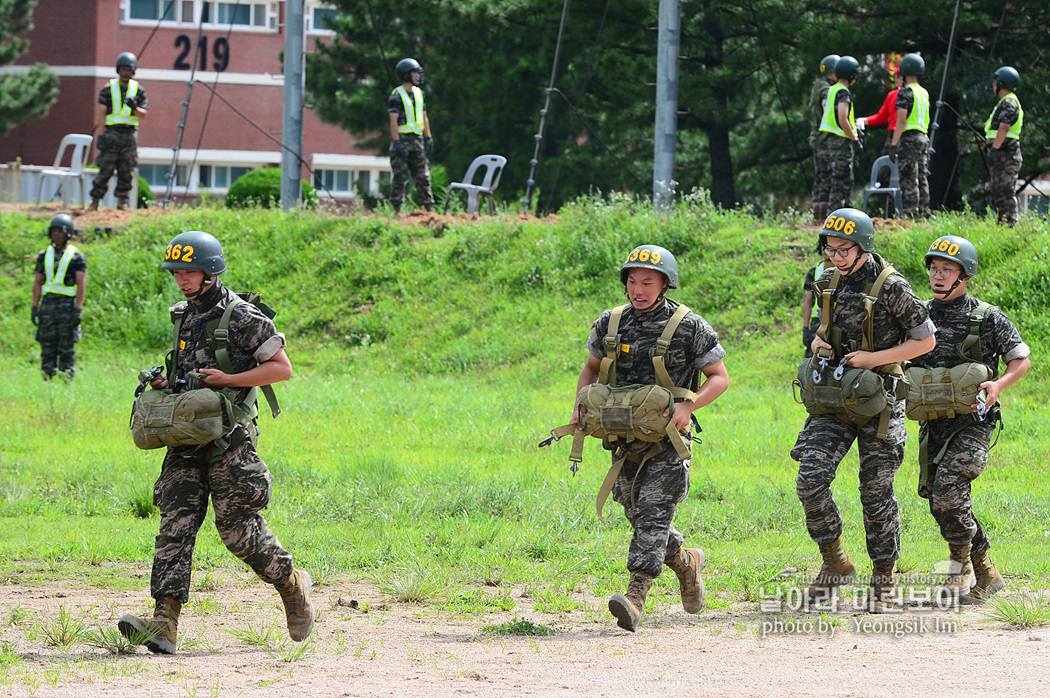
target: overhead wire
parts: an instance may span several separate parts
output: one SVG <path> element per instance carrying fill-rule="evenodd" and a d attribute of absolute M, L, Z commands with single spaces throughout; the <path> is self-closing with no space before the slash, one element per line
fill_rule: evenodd
<path fill-rule="evenodd" d="M 174 4 L 174 0 L 168 0 L 167 5 L 165 6 L 152 30 L 139 52 L 138 57 L 140 60 L 157 32 L 168 13 Z"/>

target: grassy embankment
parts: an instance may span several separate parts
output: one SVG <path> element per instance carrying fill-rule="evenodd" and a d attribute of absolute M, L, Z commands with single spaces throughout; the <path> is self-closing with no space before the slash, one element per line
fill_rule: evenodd
<path fill-rule="evenodd" d="M 0 581 L 39 584 L 60 579 L 120 588 L 146 587 L 128 568 L 149 565 L 157 523 L 150 496 L 162 454 L 135 450 L 126 429 L 136 369 L 158 363 L 169 341 L 168 305 L 178 299 L 174 284 L 157 269 L 166 241 L 181 229 L 207 229 L 223 240 L 231 268 L 225 279 L 232 288 L 261 290 L 288 336 L 296 376 L 277 390 L 286 413 L 277 422 L 262 416 L 261 453 L 275 475 L 275 496 L 265 515 L 276 532 L 320 582 L 365 577 L 396 599 L 417 599 L 449 613 L 515 608 L 510 585 L 528 587 L 540 613 L 577 608 L 584 584 L 600 596 L 622 588 L 629 528 L 613 503 L 601 525 L 592 503 L 608 462 L 597 441 L 590 442 L 580 474 L 570 478 L 567 441 L 538 452 L 536 442 L 567 419 L 589 325 L 601 310 L 621 302 L 617 273 L 623 254 L 640 241 L 661 244 L 678 255 L 683 286 L 674 296 L 705 316 L 723 336 L 732 388 L 698 416 L 705 431 L 692 470 L 692 492 L 675 520 L 689 541 L 707 549 L 712 607 L 756 599 L 763 584 L 783 568 L 813 569 L 819 564 L 794 491 L 795 465 L 787 455 L 805 415 L 789 389 L 801 354 L 798 316 L 802 275 L 813 262 L 814 233 L 790 222 L 719 213 L 694 200 L 667 217 L 629 203 L 571 205 L 553 222 L 527 223 L 509 217 L 430 230 L 379 217 L 341 219 L 262 212 L 185 211 L 81 242 L 91 270 L 78 377 L 73 385 L 41 383 L 29 318 L 32 258 L 44 243 L 43 220 L 7 214 L 0 221 L 0 538 Z M 950 232 L 967 235 L 980 249 L 983 272 L 970 286 L 976 294 L 1007 309 L 1035 351 L 1031 374 L 1003 397 L 1007 427 L 974 491 L 978 511 L 1013 587 L 1045 588 L 1050 582 L 1050 488 L 1042 471 L 1050 455 L 1046 404 L 1049 333 L 1047 227 L 1027 222 L 1011 232 L 970 217 L 949 216 L 926 225 L 878 230 L 878 249 L 929 298 L 921 257 L 933 237 Z M 904 527 L 902 569 L 924 573 L 947 553 L 923 501 L 915 495 L 916 451 L 913 423 L 906 461 L 896 480 Z M 833 490 L 844 510 L 847 547 L 866 569 L 854 450 L 842 466 Z M 195 556 L 198 571 L 239 566 L 206 523 Z M 653 605 L 676 604 L 674 578 L 659 579 Z"/>

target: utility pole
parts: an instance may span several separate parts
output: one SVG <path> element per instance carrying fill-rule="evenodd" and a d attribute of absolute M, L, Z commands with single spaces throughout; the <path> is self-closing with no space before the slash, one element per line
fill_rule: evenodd
<path fill-rule="evenodd" d="M 680 0 L 659 0 L 659 16 L 654 147 L 653 199 L 656 209 L 666 209 L 673 205 L 673 194 L 672 183 L 674 174 L 677 138 L 678 83 L 679 79 L 678 62 L 680 43 Z"/>
<path fill-rule="evenodd" d="M 285 47 L 283 73 L 284 78 L 282 132 L 281 207 L 284 212 L 298 207 L 301 191 L 301 176 L 302 128 L 304 81 L 304 0 L 286 0 L 285 5 Z"/>

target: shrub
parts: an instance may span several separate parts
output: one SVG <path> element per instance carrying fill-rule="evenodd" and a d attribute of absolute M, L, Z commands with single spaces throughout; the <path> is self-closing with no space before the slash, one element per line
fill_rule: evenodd
<path fill-rule="evenodd" d="M 155 197 L 148 182 L 139 174 L 138 180 L 137 208 L 141 209 L 149 207 L 155 200 Z"/>
<path fill-rule="evenodd" d="M 279 168 L 262 168 L 250 172 L 237 179 L 229 189 L 226 199 L 226 207 L 231 208 L 244 208 L 254 206 L 265 208 L 275 208 L 279 206 L 281 194 L 281 172 Z M 315 188 L 308 181 L 302 180 L 302 207 L 307 208 L 316 206 L 318 200 Z"/>

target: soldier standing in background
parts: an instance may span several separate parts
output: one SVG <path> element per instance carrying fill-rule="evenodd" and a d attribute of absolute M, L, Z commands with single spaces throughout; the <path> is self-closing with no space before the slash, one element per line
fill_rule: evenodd
<path fill-rule="evenodd" d="M 853 168 L 854 148 L 858 145 L 853 104 L 849 87 L 856 82 L 859 72 L 859 63 L 852 56 L 844 56 L 836 62 L 835 73 L 836 83 L 830 87 L 822 120 L 819 129 L 824 140 L 824 146 L 830 160 L 830 182 L 827 201 L 827 210 L 835 210 L 850 206 L 854 181 Z"/>
<path fill-rule="evenodd" d="M 1024 112 L 1014 91 L 1019 84 L 1019 73 L 1013 68 L 1005 65 L 993 73 L 993 88 L 999 101 L 986 122 L 985 131 L 988 147 L 987 160 L 990 176 L 992 208 L 997 212 L 997 220 L 1013 227 L 1018 221 L 1018 207 L 1016 197 L 1016 183 L 1022 162 L 1022 156 L 1019 139 L 1023 123 Z"/>
<path fill-rule="evenodd" d="M 134 54 L 126 52 L 119 54 L 116 63 L 118 77 L 109 81 L 98 95 L 98 154 L 96 161 L 100 171 L 94 180 L 91 192 L 92 201 L 88 210 L 95 211 L 107 191 L 109 180 L 116 168 L 117 180 L 115 191 L 118 210 L 127 209 L 135 169 L 138 163 L 138 137 L 137 130 L 140 119 L 146 115 L 149 105 L 145 92 L 138 81 L 131 79 L 137 69 L 137 60 Z"/>
<path fill-rule="evenodd" d="M 901 193 L 904 216 L 910 218 L 925 218 L 929 213 L 929 190 L 927 174 L 929 139 L 927 134 L 930 120 L 930 103 L 928 91 L 918 84 L 919 77 L 924 73 L 925 66 L 923 58 L 919 54 L 911 53 L 902 57 L 898 69 L 905 83 L 898 93 L 896 104 L 896 122 L 890 145 L 890 157 L 898 162 Z"/>
<path fill-rule="evenodd" d="M 810 146 L 814 153 L 814 182 L 811 194 L 814 219 L 814 224 L 822 224 L 828 213 L 828 196 L 831 183 L 831 173 L 832 163 L 830 154 L 825 146 L 827 136 L 821 132 L 820 128 L 823 118 L 829 90 L 836 81 L 835 66 L 840 57 L 835 54 L 830 54 L 822 59 L 819 66 L 821 76 L 815 80 L 811 90 L 808 106 L 811 117 L 811 130 L 808 140 Z"/>
<path fill-rule="evenodd" d="M 69 243 L 74 231 L 73 219 L 67 214 L 56 214 L 49 223 L 48 232 L 52 244 L 37 255 L 32 293 L 32 323 L 37 326 L 36 338 L 41 346 L 41 370 L 45 380 L 50 380 L 59 369 L 71 381 L 75 372 L 75 344 L 81 337 L 81 319 L 86 289 L 86 261 L 82 253 Z"/>
<path fill-rule="evenodd" d="M 978 385 L 986 394 L 981 407 L 986 411 L 922 421 L 919 434 L 921 470 L 927 477 L 919 482 L 919 494 L 929 500 L 930 512 L 938 523 L 942 537 L 948 544 L 952 571 L 939 592 L 965 603 L 982 604 L 1006 584 L 990 558 L 991 541 L 972 510 L 971 483 L 983 472 L 988 460 L 991 439 L 1000 416 L 999 398 L 1002 392 L 1022 377 L 1030 366 L 1030 350 L 1011 321 L 999 308 L 986 305 L 967 293 L 967 282 L 978 273 L 978 254 L 972 243 L 962 237 L 947 235 L 936 239 L 924 257 L 934 298 L 928 303 L 931 319 L 937 326 L 937 342 L 934 350 L 915 359 L 913 365 L 921 367 L 950 367 L 969 362 L 986 365 L 993 378 Z M 968 347 L 970 334 L 976 328 L 978 341 L 972 348 Z M 1000 358 L 1006 363 L 1006 370 L 997 378 Z M 971 575 L 976 576 L 976 584 L 970 588 Z M 982 319 L 975 323 L 975 313 Z"/>
<path fill-rule="evenodd" d="M 433 150 L 433 140 L 424 101 L 424 95 L 419 85 L 423 84 L 425 73 L 419 63 L 410 57 L 398 62 L 395 69 L 397 77 L 403 83 L 392 91 L 388 100 L 389 125 L 392 139 L 390 157 L 393 174 L 390 193 L 390 201 L 396 214 L 400 214 L 406 180 L 410 175 L 416 187 L 420 202 L 428 212 L 434 212 L 434 198 L 432 192 L 428 156 Z"/>

